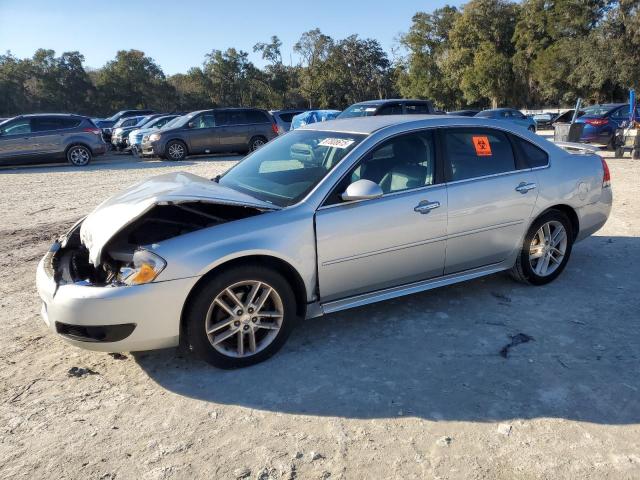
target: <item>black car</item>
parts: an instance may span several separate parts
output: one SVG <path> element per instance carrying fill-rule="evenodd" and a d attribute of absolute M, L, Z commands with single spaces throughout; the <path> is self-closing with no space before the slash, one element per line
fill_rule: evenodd
<path fill-rule="evenodd" d="M 457 116 L 473 117 L 474 116 L 480 112 L 480 110 L 466 109 L 463 110 L 453 111 L 447 113 L 448 115 Z"/>
<path fill-rule="evenodd" d="M 54 161 L 67 161 L 75 166 L 86 166 L 94 156 L 105 153 L 107 148 L 102 138 L 100 129 L 88 118 L 79 115 L 63 114 L 33 114 L 14 117 L 0 122 L 0 165 L 32 163 L 48 163 Z"/>
<path fill-rule="evenodd" d="M 403 99 L 389 99 L 385 100 L 373 100 L 357 103 L 352 105 L 347 108 L 335 118 L 339 119 L 368 116 L 387 115 L 418 114 L 437 114 L 431 101 L 427 100 Z"/>
<path fill-rule="evenodd" d="M 108 143 L 111 141 L 112 129 L 117 122 L 123 118 L 148 115 L 155 113 L 153 110 L 147 109 L 132 109 L 128 110 L 122 110 L 105 119 L 97 119 L 93 121 L 102 131 L 103 139 Z"/>
<path fill-rule="evenodd" d="M 157 156 L 171 160 L 182 160 L 188 155 L 227 152 L 245 152 L 255 150 L 278 135 L 278 128 L 272 116 L 267 111 L 253 108 L 223 108 L 208 110 L 196 111 L 182 117 L 178 124 L 172 124 L 170 128 L 163 128 L 144 137 L 142 145 L 142 156 Z"/>
<path fill-rule="evenodd" d="M 130 117 L 122 117 L 112 128 L 112 132 L 111 143 L 116 150 L 121 150 L 129 147 L 128 138 L 129 133 L 134 130 L 145 127 L 149 123 L 157 118 L 165 116 L 167 114 L 150 114 L 150 115 Z"/>

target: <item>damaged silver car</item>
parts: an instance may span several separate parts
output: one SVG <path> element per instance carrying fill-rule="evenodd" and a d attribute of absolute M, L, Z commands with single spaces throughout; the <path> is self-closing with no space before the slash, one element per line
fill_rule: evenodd
<path fill-rule="evenodd" d="M 187 173 L 166 174 L 144 181 L 105 201 L 52 245 L 37 270 L 37 287 L 43 302 L 42 315 L 49 328 L 76 346 L 108 352 L 147 350 L 184 344 L 209 363 L 224 368 L 242 367 L 264 360 L 281 348 L 297 321 L 507 270 L 523 282 L 539 285 L 553 281 L 566 266 L 573 244 L 601 228 L 608 218 L 612 200 L 608 168 L 600 157 L 583 149 L 574 155 L 519 127 L 476 118 L 433 116 L 383 116 L 317 123 L 286 134 L 257 150 L 223 175 L 210 180 Z"/>

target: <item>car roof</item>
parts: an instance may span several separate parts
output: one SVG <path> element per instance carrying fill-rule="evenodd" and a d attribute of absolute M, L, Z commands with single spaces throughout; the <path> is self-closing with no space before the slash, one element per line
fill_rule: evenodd
<path fill-rule="evenodd" d="M 352 105 L 381 105 L 387 103 L 407 102 L 432 103 L 428 100 L 420 99 L 380 99 L 376 100 L 369 100 L 356 103 Z"/>
<path fill-rule="evenodd" d="M 338 119 L 314 123 L 303 126 L 301 130 L 327 131 L 341 133 L 356 133 L 369 135 L 381 129 L 395 125 L 409 124 L 414 123 L 416 128 L 440 127 L 453 126 L 473 126 L 493 128 L 497 126 L 504 129 L 504 124 L 497 120 L 492 120 L 487 118 L 439 115 L 413 115 L 387 115 Z"/>
<path fill-rule="evenodd" d="M 19 115 L 13 118 L 21 117 L 19 118 L 27 118 L 48 117 L 53 117 L 70 118 L 68 117 L 77 118 L 89 118 L 82 115 L 75 114 L 61 113 L 37 113 L 33 114 L 29 114 Z"/>

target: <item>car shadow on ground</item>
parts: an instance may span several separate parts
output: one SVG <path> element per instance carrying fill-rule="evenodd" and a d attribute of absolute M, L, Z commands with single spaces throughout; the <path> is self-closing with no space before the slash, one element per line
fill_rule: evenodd
<path fill-rule="evenodd" d="M 158 159 L 143 159 L 129 155 L 111 152 L 103 157 L 97 157 L 93 162 L 86 166 L 82 167 L 76 167 L 64 162 L 46 164 L 28 165 L 0 166 L 0 175 L 15 174 L 22 174 L 63 173 L 67 172 L 76 173 L 99 171 L 107 171 L 141 169 L 154 169 L 172 167 L 189 166 L 209 161 L 214 162 L 220 162 L 227 161 L 235 163 L 245 157 L 242 155 L 231 155 L 227 154 L 221 155 L 191 156 L 184 160 L 178 162 Z"/>
<path fill-rule="evenodd" d="M 202 400 L 284 413 L 359 418 L 419 417 L 431 420 L 496 421 L 504 419 L 552 417 L 608 424 L 640 423 L 640 375 L 640 332 L 637 321 L 640 315 L 638 262 L 640 239 L 625 237 L 593 237 L 576 246 L 567 270 L 553 283 L 539 288 L 521 285 L 502 274 L 305 321 L 278 354 L 262 364 L 236 371 L 223 371 L 172 350 L 134 354 L 137 362 L 156 383 L 175 393 Z M 520 333 L 532 338 L 527 341 L 500 353 Z"/>

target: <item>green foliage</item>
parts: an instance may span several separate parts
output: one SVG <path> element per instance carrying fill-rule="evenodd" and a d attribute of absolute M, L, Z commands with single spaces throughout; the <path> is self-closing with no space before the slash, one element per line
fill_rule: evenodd
<path fill-rule="evenodd" d="M 0 116 L 39 111 L 62 111 L 105 116 L 123 108 L 150 108 L 160 111 L 187 111 L 218 106 L 253 106 L 272 109 L 301 107 L 312 108 L 343 108 L 358 101 L 397 96 L 432 99 L 439 108 L 451 109 L 505 105 L 514 106 L 571 105 L 578 96 L 594 102 L 625 100 L 629 88 L 640 90 L 640 3 L 635 0 L 470 0 L 460 8 L 451 6 L 414 14 L 409 31 L 399 37 L 399 43 L 406 53 L 392 63 L 378 41 L 353 35 L 336 40 L 316 28 L 303 33 L 293 48 L 300 60 L 296 66 L 283 63 L 282 43 L 277 36 L 255 44 L 253 51 L 261 55 L 266 64 L 261 70 L 250 61 L 247 52 L 230 48 L 225 51 L 214 49 L 206 55 L 202 66 L 167 77 L 153 59 L 138 50 L 119 51 L 114 59 L 98 70 L 85 70 L 83 56 L 78 52 L 64 52 L 58 58 L 52 50 L 40 49 L 30 58 L 20 59 L 8 52 L 0 56 Z"/>

